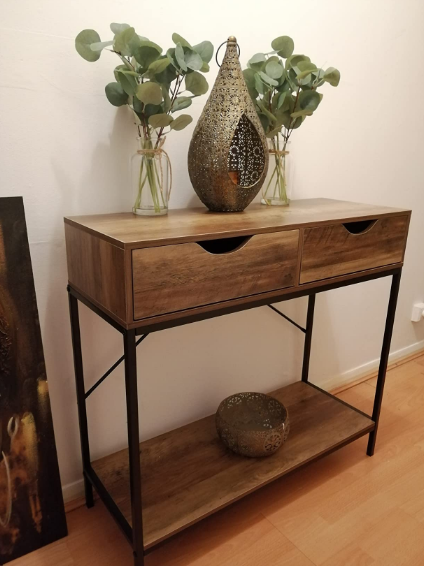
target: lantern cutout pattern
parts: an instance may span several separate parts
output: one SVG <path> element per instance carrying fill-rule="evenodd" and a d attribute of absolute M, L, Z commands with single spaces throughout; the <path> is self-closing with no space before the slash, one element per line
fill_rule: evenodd
<path fill-rule="evenodd" d="M 227 42 L 226 52 L 214 86 L 194 131 L 188 154 L 188 166 L 190 178 L 195 191 L 201 200 L 212 212 L 238 212 L 244 210 L 258 193 L 266 177 L 268 166 L 268 155 L 266 137 L 250 96 L 240 66 L 237 50 L 237 43 L 235 37 L 230 37 Z"/>

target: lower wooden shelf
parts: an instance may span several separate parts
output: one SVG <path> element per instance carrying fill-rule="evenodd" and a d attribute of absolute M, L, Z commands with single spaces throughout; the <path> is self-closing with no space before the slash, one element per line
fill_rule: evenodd
<path fill-rule="evenodd" d="M 291 432 L 285 445 L 274 455 L 266 458 L 254 459 L 237 456 L 224 448 L 216 434 L 214 415 L 200 420 L 140 444 L 142 479 L 144 546 L 146 551 L 169 537 L 275 479 L 362 436 L 375 427 L 371 419 L 331 396 L 309 384 L 298 382 L 270 393 L 285 404 L 288 409 L 291 423 Z M 131 525 L 131 505 L 129 483 L 128 450 L 123 450 L 91 463 L 92 467 L 127 520 Z"/>

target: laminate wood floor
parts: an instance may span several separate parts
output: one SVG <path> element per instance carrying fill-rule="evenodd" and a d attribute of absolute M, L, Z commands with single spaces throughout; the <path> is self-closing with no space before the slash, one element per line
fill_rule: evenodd
<path fill-rule="evenodd" d="M 185 531 L 146 557 L 147 566 L 424 566 L 424 355 L 388 371 L 376 453 L 371 459 L 365 455 L 367 436 L 311 465 L 279 480 Z M 131 549 L 101 502 L 97 501 L 94 509 L 79 508 L 68 513 L 69 537 L 11 563 L 16 566 L 133 566 Z M 375 389 L 375 377 L 339 394 L 339 397 L 370 413 Z"/>

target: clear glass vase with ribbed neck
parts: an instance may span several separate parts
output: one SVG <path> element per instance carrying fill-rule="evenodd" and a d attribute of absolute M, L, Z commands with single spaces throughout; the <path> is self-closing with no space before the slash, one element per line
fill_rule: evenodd
<path fill-rule="evenodd" d="M 133 191 L 134 204 L 133 205 L 133 214 L 145 216 L 160 216 L 168 214 L 168 204 L 171 187 L 171 167 L 169 158 L 163 146 L 166 139 L 163 135 L 159 139 L 155 134 L 148 137 L 142 136 L 137 138 L 138 148 L 131 161 L 131 180 Z"/>

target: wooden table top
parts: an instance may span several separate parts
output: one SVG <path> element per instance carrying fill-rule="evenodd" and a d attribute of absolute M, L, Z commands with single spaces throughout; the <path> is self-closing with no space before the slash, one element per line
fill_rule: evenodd
<path fill-rule="evenodd" d="M 241 213 L 213 213 L 204 208 L 170 210 L 168 215 L 159 217 L 137 216 L 131 213 L 121 213 L 66 217 L 65 222 L 93 234 L 121 248 L 131 248 L 141 244 L 146 247 L 221 238 L 272 232 L 310 226 L 377 218 L 394 215 L 409 214 L 410 210 L 319 198 L 292 201 L 289 207 L 276 207 L 254 204 Z"/>

